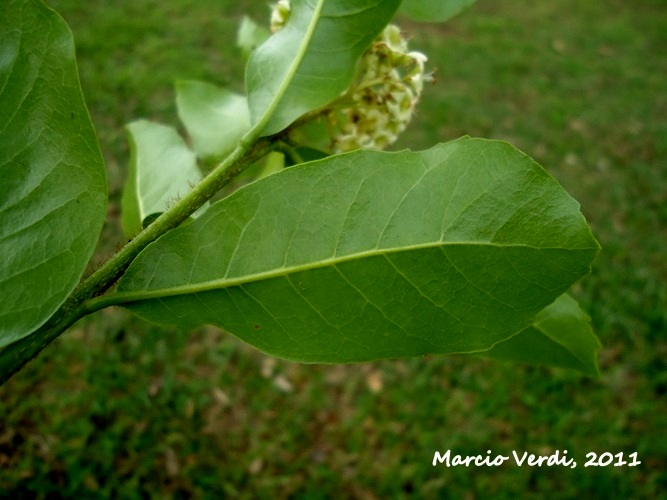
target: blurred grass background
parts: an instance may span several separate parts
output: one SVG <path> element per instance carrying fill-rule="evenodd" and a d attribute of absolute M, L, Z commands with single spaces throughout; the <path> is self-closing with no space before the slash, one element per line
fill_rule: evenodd
<path fill-rule="evenodd" d="M 579 201 L 603 248 L 592 274 L 572 291 L 589 313 L 604 347 L 600 353 L 601 381 L 569 372 L 458 357 L 437 357 L 346 366 L 310 366 L 272 360 L 211 327 L 192 332 L 165 330 L 140 321 L 121 310 L 106 310 L 82 321 L 0 389 L 0 492 L 8 497 L 145 498 L 295 497 L 554 498 L 667 498 L 666 242 L 667 225 L 667 5 L 661 0 L 593 2 L 482 0 L 446 25 L 401 24 L 413 36 L 412 47 L 428 54 L 440 82 L 426 90 L 419 115 L 398 146 L 419 149 L 466 134 L 508 140 L 543 164 Z M 108 166 L 112 205 L 96 259 L 100 261 L 123 242 L 118 223 L 118 206 L 128 155 L 124 124 L 140 117 L 177 125 L 172 82 L 178 79 L 200 79 L 242 91 L 243 60 L 234 47 L 235 30 L 243 12 L 266 22 L 269 10 L 264 2 L 209 0 L 48 0 L 69 23 L 75 35 L 82 83 Z M 464 454 L 550 453 L 564 449 L 579 462 L 576 469 L 515 467 L 444 468 L 430 466 L 435 450 Z M 583 468 L 587 452 L 639 453 L 639 467 Z"/>

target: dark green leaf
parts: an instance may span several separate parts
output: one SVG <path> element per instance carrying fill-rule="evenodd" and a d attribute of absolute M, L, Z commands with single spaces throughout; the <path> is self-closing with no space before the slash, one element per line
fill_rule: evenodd
<path fill-rule="evenodd" d="M 352 82 L 358 60 L 390 20 L 400 4 L 400 0 L 380 0 L 373 2 L 362 0 L 350 0 L 345 2 L 293 0 L 291 13 L 286 25 L 251 54 L 246 71 L 246 81 L 252 125 L 262 127 L 261 135 L 270 135 L 281 131 L 302 115 L 328 103 L 340 95 Z"/>
<path fill-rule="evenodd" d="M 416 21 L 427 22 L 443 22 L 448 20 L 475 3 L 476 0 L 403 0 L 400 11 Z"/>
<path fill-rule="evenodd" d="M 162 212 L 157 212 L 149 215 L 143 219 L 142 224 L 142 229 L 145 229 L 162 215 Z"/>
<path fill-rule="evenodd" d="M 205 323 L 217 324 L 265 352 L 290 359 L 314 362 L 347 362 L 438 353 L 483 351 L 529 326 L 537 314 L 586 273 L 599 248 L 575 202 L 541 167 L 506 143 L 473 139 L 462 139 L 422 152 L 387 153 L 358 151 L 290 168 L 251 184 L 210 207 L 208 211 L 190 225 L 172 231 L 147 248 L 132 265 L 119 285 L 117 300 L 148 320 L 190 328 Z"/>
<path fill-rule="evenodd" d="M 173 128 L 143 120 L 128 124 L 131 148 L 131 156 L 128 175 L 122 198 L 122 224 L 126 235 L 133 236 L 142 229 L 142 221 L 151 214 L 166 211 L 173 203 L 184 195 L 201 180 L 201 175 L 196 163 L 196 157 Z"/>
<path fill-rule="evenodd" d="M 0 347 L 29 335 L 44 323 L 64 301 L 79 280 L 93 251 L 106 214 L 106 183 L 104 166 L 95 133 L 84 102 L 78 78 L 72 36 L 65 22 L 55 13 L 36 0 L 1 0 L 0 12 L 0 257 Z"/>
<path fill-rule="evenodd" d="M 590 319 L 570 295 L 564 294 L 538 314 L 532 326 L 507 340 L 496 345 L 491 350 L 478 354 L 490 358 L 540 365 L 548 365 L 577 370 L 589 375 L 599 376 L 596 353 L 601 346 L 590 325 Z"/>

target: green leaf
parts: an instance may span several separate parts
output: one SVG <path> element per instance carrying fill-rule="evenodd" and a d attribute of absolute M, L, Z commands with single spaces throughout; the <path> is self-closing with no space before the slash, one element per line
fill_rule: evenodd
<path fill-rule="evenodd" d="M 204 159 L 215 161 L 225 157 L 234 149 L 242 137 L 250 128 L 250 120 L 247 99 L 242 96 L 208 83 L 193 81 L 181 81 L 176 84 L 176 99 L 179 117 L 185 126 L 192 140 L 193 146 L 198 156 Z"/>
<path fill-rule="evenodd" d="M 122 198 L 122 224 L 127 237 L 133 236 L 142 229 L 142 223 L 149 215 L 166 211 L 175 201 L 183 196 L 202 179 L 196 163 L 196 156 L 186 145 L 174 128 L 143 120 L 131 123 L 127 126 L 131 148 L 131 155 L 128 175 Z"/>
<path fill-rule="evenodd" d="M 270 31 L 264 27 L 260 26 L 247 16 L 244 16 L 241 21 L 237 34 L 237 45 L 246 57 L 258 46 L 265 42 L 270 35 Z"/>
<path fill-rule="evenodd" d="M 403 0 L 400 11 L 416 21 L 425 22 L 443 22 L 455 16 L 476 2 L 476 0 Z"/>
<path fill-rule="evenodd" d="M 538 313 L 587 273 L 599 248 L 575 202 L 539 165 L 506 143 L 465 138 L 422 152 L 389 153 L 357 151 L 293 167 L 253 183 L 215 204 L 192 224 L 172 231 L 145 249 L 123 277 L 113 303 L 122 303 L 147 320 L 189 328 L 206 323 L 218 325 L 265 352 L 289 359 L 311 362 L 349 362 L 437 353 L 482 351 L 528 327 Z"/>
<path fill-rule="evenodd" d="M 599 376 L 597 361 L 597 352 L 601 346 L 590 325 L 590 319 L 570 295 L 564 294 L 538 314 L 532 326 L 507 340 L 496 345 L 490 350 L 479 354 L 479 355 L 496 359 L 540 365 L 548 365 L 577 370 L 592 376 Z"/>
<path fill-rule="evenodd" d="M 81 277 L 94 248 L 106 214 L 107 193 L 105 171 L 96 136 L 82 94 L 77 72 L 72 35 L 64 21 L 40 2 L 28 0 L 3 0 L 0 15 L 0 256 L 0 347 L 26 336 L 42 325 L 66 299 Z"/>
<path fill-rule="evenodd" d="M 373 2 L 362 0 L 351 0 L 344 2 L 329 0 L 310 1 L 304 0 L 292 0 L 291 13 L 286 25 L 252 53 L 248 62 L 246 73 L 246 81 L 252 125 L 262 128 L 261 135 L 271 135 L 281 131 L 302 115 L 328 103 L 340 95 L 352 82 L 358 60 L 391 19 L 401 0 L 380 0 Z"/>

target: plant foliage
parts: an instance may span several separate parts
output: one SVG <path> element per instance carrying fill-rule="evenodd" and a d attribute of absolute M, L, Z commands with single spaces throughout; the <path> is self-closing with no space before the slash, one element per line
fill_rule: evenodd
<path fill-rule="evenodd" d="M 4 380 L 82 316 L 111 305 L 121 305 L 151 321 L 188 328 L 203 324 L 215 324 L 267 353 L 298 361 L 340 363 L 438 353 L 482 353 L 497 358 L 562 366 L 595 375 L 597 343 L 585 315 L 566 291 L 588 272 L 599 248 L 575 202 L 540 165 L 506 143 L 464 137 L 421 152 L 354 151 L 335 155 L 309 127 L 326 120 L 366 120 L 366 127 L 389 122 L 377 118 L 387 112 L 407 123 L 423 87 L 425 55 L 408 51 L 397 27 L 387 27 L 398 9 L 417 20 L 443 21 L 473 2 L 467 1 L 384 0 L 339 2 L 331 0 L 280 2 L 273 36 L 245 18 L 238 41 L 248 56 L 245 97 L 203 82 L 181 81 L 177 87 L 177 109 L 189 135 L 189 143 L 172 128 L 143 120 L 128 125 L 133 153 L 122 203 L 124 229 L 131 240 L 114 257 L 77 286 L 97 239 L 107 207 L 103 165 L 78 82 L 71 34 L 60 17 L 36 0 L 9 0 L 3 4 L 0 25 L 0 195 L 0 288 L 4 299 L 0 312 L 0 369 Z M 240 190 L 227 185 L 248 168 Z M 388 71 L 374 76 L 372 64 L 384 65 Z M 213 204 L 208 201 L 226 185 L 225 195 Z"/>

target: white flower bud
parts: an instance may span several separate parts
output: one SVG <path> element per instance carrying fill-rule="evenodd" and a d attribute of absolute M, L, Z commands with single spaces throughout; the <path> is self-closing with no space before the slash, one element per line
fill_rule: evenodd
<path fill-rule="evenodd" d="M 280 0 L 275 4 L 273 4 L 270 22 L 270 30 L 274 33 L 280 30 L 286 23 L 289 17 L 291 10 L 291 8 L 289 0 Z"/>

